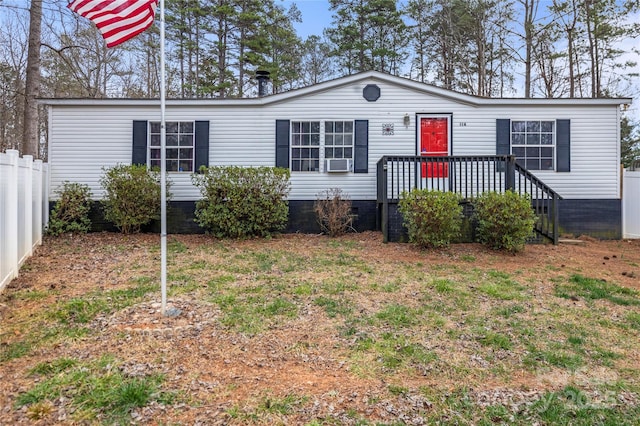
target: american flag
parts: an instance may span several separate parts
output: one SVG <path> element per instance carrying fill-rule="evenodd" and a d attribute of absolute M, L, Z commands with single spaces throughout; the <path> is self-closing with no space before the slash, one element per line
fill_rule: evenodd
<path fill-rule="evenodd" d="M 140 34 L 152 25 L 158 0 L 73 0 L 68 6 L 72 11 L 90 20 L 97 26 L 106 42 L 106 47 L 113 47 Z"/>

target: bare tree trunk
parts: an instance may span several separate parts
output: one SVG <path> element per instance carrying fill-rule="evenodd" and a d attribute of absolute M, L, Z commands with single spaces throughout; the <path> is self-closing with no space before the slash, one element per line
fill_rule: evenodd
<path fill-rule="evenodd" d="M 555 0 L 553 2 L 557 15 L 559 15 L 558 19 L 562 22 L 562 26 L 566 34 L 568 51 L 569 93 L 569 97 L 573 98 L 576 97 L 576 81 L 580 78 L 579 63 L 576 52 L 576 44 L 578 17 L 578 10 L 579 4 L 574 0 L 569 3 L 564 4 Z"/>
<path fill-rule="evenodd" d="M 35 158 L 39 158 L 39 154 L 38 146 L 39 142 L 38 133 L 38 106 L 36 102 L 39 93 L 40 79 L 40 58 L 41 36 L 42 6 L 42 0 L 31 0 L 29 37 L 26 76 L 25 95 L 25 103 L 23 127 L 23 140 L 22 153 L 26 155 L 31 155 Z"/>
<path fill-rule="evenodd" d="M 524 8 L 524 25 L 525 51 L 526 49 L 525 58 L 525 98 L 531 98 L 532 74 L 532 59 L 534 40 L 534 20 L 538 4 L 537 0 L 523 0 L 522 4 Z"/>
<path fill-rule="evenodd" d="M 576 62 L 575 58 L 573 32 L 574 28 L 573 27 L 567 30 L 568 42 L 569 69 L 569 74 L 570 90 L 569 97 L 574 98 L 575 96 L 575 78 L 576 80 L 575 71 L 575 66 Z"/>
<path fill-rule="evenodd" d="M 599 24 L 598 22 L 601 18 L 602 11 L 595 10 L 597 6 L 590 0 L 584 1 L 585 15 L 585 23 L 587 31 L 589 48 L 590 67 L 591 77 L 591 96 L 594 98 L 598 98 L 602 96 L 601 77 L 601 63 L 600 54 L 602 49 L 600 45 L 603 36 L 601 31 L 599 31 Z"/>

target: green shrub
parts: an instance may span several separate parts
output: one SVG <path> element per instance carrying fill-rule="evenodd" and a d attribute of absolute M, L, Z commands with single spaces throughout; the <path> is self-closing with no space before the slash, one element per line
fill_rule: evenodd
<path fill-rule="evenodd" d="M 88 216 L 91 205 L 91 192 L 88 185 L 65 181 L 55 192 L 58 196 L 58 200 L 55 205 L 50 215 L 47 231 L 50 235 L 57 236 L 64 233 L 74 232 L 81 233 L 87 233 L 91 226 L 91 222 Z"/>
<path fill-rule="evenodd" d="M 196 203 L 195 221 L 213 235 L 219 238 L 229 237 L 234 238 L 241 238 L 253 236 L 268 236 L 285 228 L 288 218 L 288 203 L 286 199 L 289 191 L 289 181 L 290 173 L 288 169 L 265 167 L 255 167 L 219 166 L 199 169 L 201 173 L 192 175 L 192 181 L 200 190 L 203 198 Z"/>
<path fill-rule="evenodd" d="M 333 188 L 320 192 L 314 204 L 314 211 L 316 214 L 317 220 L 323 233 L 327 234 L 332 237 L 342 235 L 352 228 L 353 218 L 351 201 L 345 193 L 339 188 Z"/>
<path fill-rule="evenodd" d="M 526 195 L 520 195 L 512 191 L 506 191 L 505 193 L 491 192 L 484 193 L 474 201 L 474 216 L 477 221 L 477 233 L 479 241 L 495 249 L 502 249 L 512 252 L 523 251 L 527 238 L 532 236 L 535 222 L 537 218 L 532 208 L 530 197 Z"/>
<path fill-rule="evenodd" d="M 424 189 L 415 189 L 410 192 L 403 192 L 399 205 L 399 209 L 403 216 L 405 225 L 408 231 L 410 241 L 426 248 L 433 247 L 447 247 L 451 241 L 459 235 L 462 222 L 462 207 L 459 203 L 460 199 L 458 195 L 452 192 L 446 192 Z"/>
<path fill-rule="evenodd" d="M 125 234 L 140 232 L 141 227 L 160 217 L 161 207 L 161 192 L 160 173 L 156 170 L 148 170 L 146 166 L 136 165 L 118 165 L 110 168 L 103 169 L 104 173 L 100 180 L 105 193 L 102 203 L 104 209 L 105 219 L 115 224 Z M 168 190 L 171 182 L 167 180 L 167 200 L 170 196 Z"/>

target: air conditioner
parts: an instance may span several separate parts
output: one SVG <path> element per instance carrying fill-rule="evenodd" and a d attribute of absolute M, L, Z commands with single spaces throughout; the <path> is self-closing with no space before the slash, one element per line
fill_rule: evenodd
<path fill-rule="evenodd" d="M 349 172 L 351 169 L 351 159 L 326 159 L 326 172 Z"/>

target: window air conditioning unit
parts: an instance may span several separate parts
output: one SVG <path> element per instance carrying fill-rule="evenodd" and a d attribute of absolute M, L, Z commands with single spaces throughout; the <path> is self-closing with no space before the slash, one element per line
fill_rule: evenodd
<path fill-rule="evenodd" d="M 326 159 L 326 172 L 349 172 L 351 167 L 351 159 Z"/>

